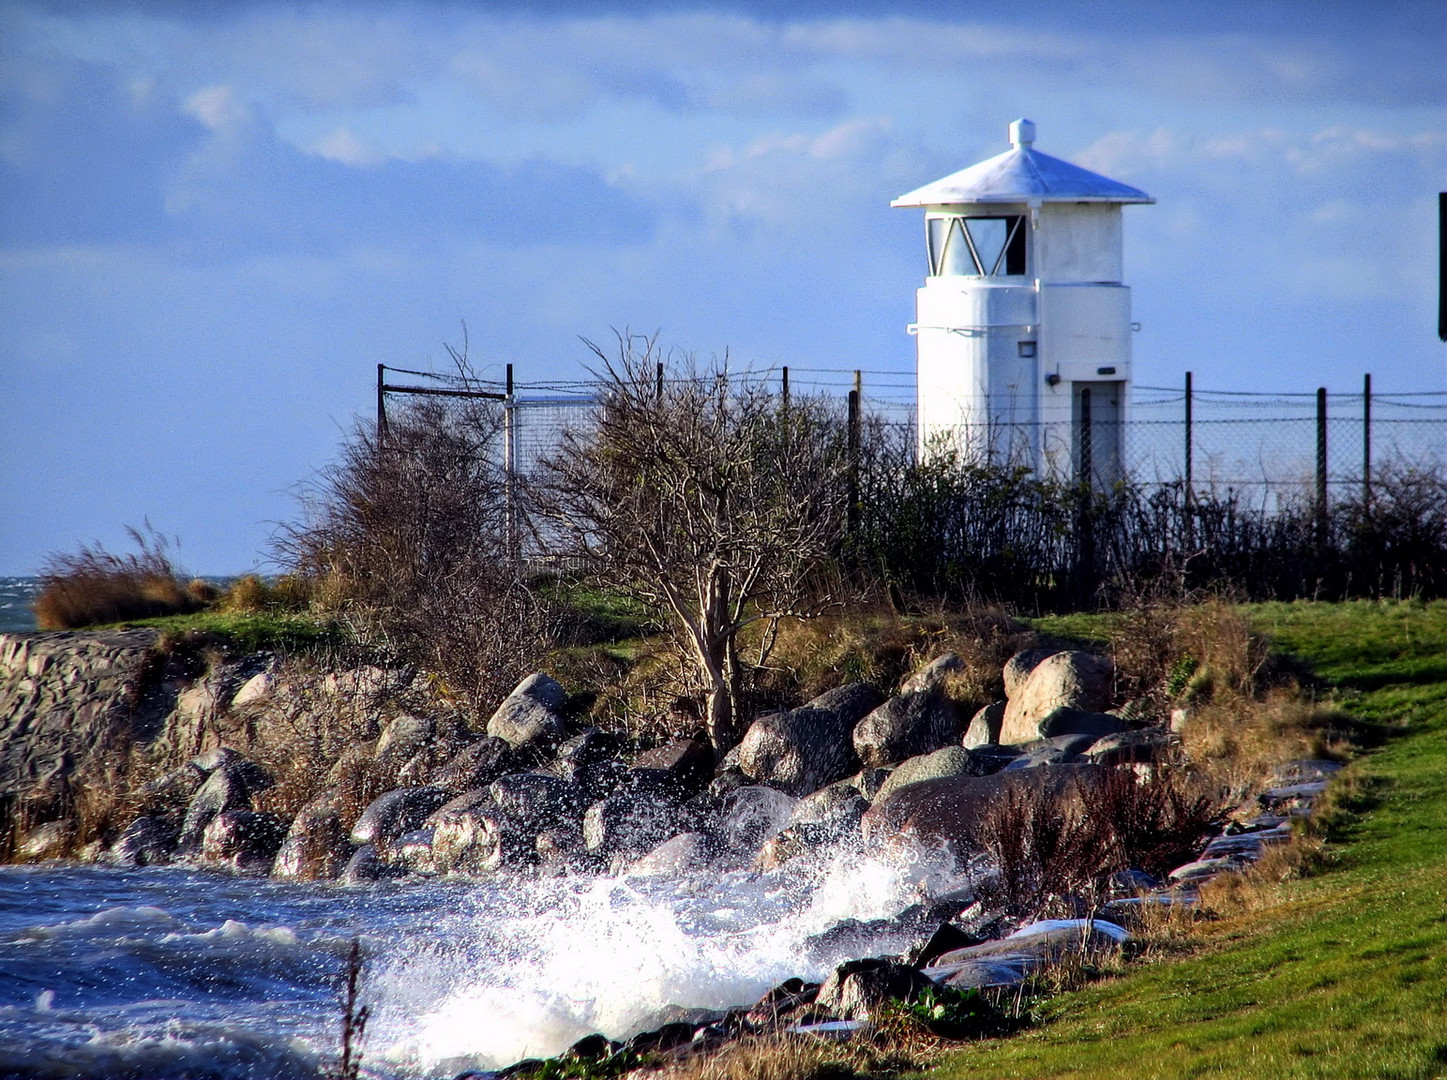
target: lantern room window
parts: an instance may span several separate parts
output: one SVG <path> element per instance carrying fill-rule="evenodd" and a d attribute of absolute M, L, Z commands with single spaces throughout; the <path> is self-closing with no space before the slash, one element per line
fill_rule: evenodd
<path fill-rule="evenodd" d="M 928 257 L 931 276 L 1020 276 L 1026 274 L 1026 232 L 1024 215 L 991 217 L 938 216 L 926 219 Z"/>

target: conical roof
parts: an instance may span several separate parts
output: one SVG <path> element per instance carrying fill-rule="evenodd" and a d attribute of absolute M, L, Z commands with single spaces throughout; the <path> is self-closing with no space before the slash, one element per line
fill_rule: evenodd
<path fill-rule="evenodd" d="M 1152 203 L 1154 199 L 1143 191 L 1033 149 L 1035 126 L 1030 120 L 1020 119 L 1010 125 L 1011 150 L 964 169 L 896 198 L 890 206 L 899 207 L 989 203 L 1054 202 Z"/>

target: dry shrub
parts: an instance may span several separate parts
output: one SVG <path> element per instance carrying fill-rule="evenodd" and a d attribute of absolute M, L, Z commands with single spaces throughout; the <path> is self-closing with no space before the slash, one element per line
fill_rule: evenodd
<path fill-rule="evenodd" d="M 168 554 L 169 541 L 146 524 L 146 533 L 128 527 L 126 531 L 139 550 L 132 554 L 114 555 L 99 545 L 82 545 L 78 552 L 48 555 L 41 571 L 39 591 L 32 605 L 40 629 L 60 630 L 195 611 L 206 605 L 204 590 L 192 589 L 177 571 Z"/>
<path fill-rule="evenodd" d="M 359 636 L 445 677 L 457 694 L 479 710 L 495 706 L 538 661 L 556 635 L 549 612 L 529 583 L 508 530 L 508 483 L 497 454 L 503 414 L 490 402 L 471 401 L 453 407 L 432 398 L 395 413 L 384 430 L 360 422 L 341 449 L 338 461 L 322 471 L 303 491 L 304 522 L 284 528 L 275 546 L 280 560 L 308 585 L 313 606 L 347 623 Z"/>
<path fill-rule="evenodd" d="M 257 614 L 269 612 L 289 612 L 306 610 L 311 600 L 308 581 L 294 575 L 284 575 L 269 582 L 254 573 L 236 578 L 216 600 L 221 611 L 248 614 Z"/>
<path fill-rule="evenodd" d="M 791 620 L 780 625 L 757 696 L 784 704 L 799 703 L 844 683 L 869 682 L 888 694 L 896 691 L 902 679 L 935 658 L 952 651 L 964 661 L 965 670 L 946 679 L 945 690 L 964 710 L 978 707 L 1003 697 L 1002 667 L 1008 658 L 1031 641 L 1031 633 L 997 607 L 973 605 L 905 616 L 883 603 L 805 620 Z"/>
<path fill-rule="evenodd" d="M 1036 917 L 1052 914 L 1074 914 L 1077 899 L 1093 908 L 1103 895 L 1108 877 L 1129 867 L 1160 875 L 1193 858 L 1203 840 L 1225 819 L 1222 799 L 1184 771 L 1159 766 L 1142 775 L 1124 765 L 1081 780 L 1074 789 L 1063 794 L 1023 785 L 1013 786 L 981 817 L 974 836 L 998 873 L 990 899 L 1013 913 Z"/>
<path fill-rule="evenodd" d="M 1228 918 L 1271 908 L 1289 900 L 1284 887 L 1287 883 L 1319 873 L 1331 861 L 1324 840 L 1305 831 L 1296 833 L 1289 843 L 1265 848 L 1258 860 L 1238 872 L 1221 874 L 1201 884 L 1199 892 L 1201 912 L 1209 917 Z"/>
<path fill-rule="evenodd" d="M 840 1042 L 805 1034 L 782 1033 L 734 1040 L 715 1053 L 691 1055 L 658 1068 L 634 1071 L 630 1076 L 655 1080 L 829 1080 L 916 1071 L 935 1061 L 948 1044 L 930 1033 L 921 1022 L 883 1025 L 868 1033 Z"/>

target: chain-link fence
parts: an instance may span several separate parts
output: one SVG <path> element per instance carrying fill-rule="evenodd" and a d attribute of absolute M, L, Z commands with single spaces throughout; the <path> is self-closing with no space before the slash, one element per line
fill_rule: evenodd
<path fill-rule="evenodd" d="M 1407 470 L 1447 477 L 1447 392 L 1403 394 L 1373 392 L 1368 382 L 1360 393 L 1267 393 L 1196 388 L 1132 385 L 1120 438 L 1122 471 L 1126 477 L 1142 485 L 1184 485 L 1201 494 L 1235 493 L 1266 512 L 1303 497 L 1351 498 L 1369 493 L 1374 477 Z M 586 423 L 589 408 L 601 401 L 599 384 L 583 381 L 526 382 L 511 379 L 488 381 L 378 366 L 378 424 L 385 425 L 388 399 L 415 394 L 494 402 L 501 413 L 500 463 L 517 475 L 528 476 L 558 443 L 564 429 Z M 841 425 L 848 422 L 847 397 L 858 393 L 858 416 L 913 443 L 916 405 L 914 380 L 907 375 L 884 371 L 784 367 L 731 373 L 733 379 L 770 384 L 783 398 L 792 394 L 838 399 Z M 1093 436 L 1097 447 L 1115 440 L 1111 425 L 1098 421 Z M 666 370 L 659 368 L 660 386 L 670 378 Z"/>

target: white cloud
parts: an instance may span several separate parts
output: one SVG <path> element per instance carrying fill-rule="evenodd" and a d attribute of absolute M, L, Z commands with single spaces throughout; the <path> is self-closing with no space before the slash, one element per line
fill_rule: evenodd
<path fill-rule="evenodd" d="M 185 112 L 197 119 L 213 131 L 221 132 L 237 128 L 248 123 L 253 118 L 250 108 L 239 96 L 233 87 L 226 85 L 213 85 L 192 94 L 184 103 Z"/>
<path fill-rule="evenodd" d="M 347 127 L 338 127 L 312 143 L 307 149 L 314 155 L 344 164 L 361 167 L 376 165 L 384 160 L 385 156 L 377 146 L 359 137 Z"/>

